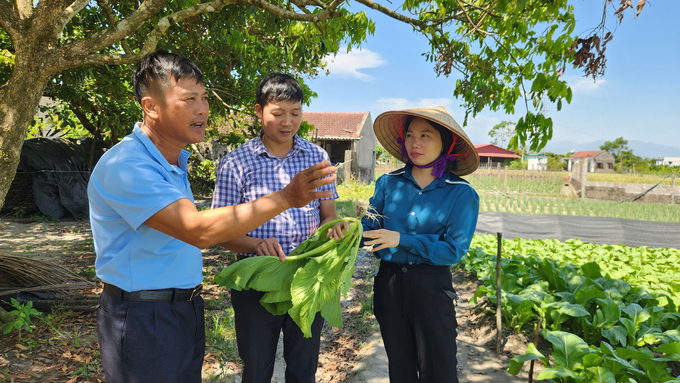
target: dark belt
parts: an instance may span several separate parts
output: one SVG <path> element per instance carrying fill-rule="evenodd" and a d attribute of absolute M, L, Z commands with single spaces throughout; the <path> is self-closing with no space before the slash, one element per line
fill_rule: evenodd
<path fill-rule="evenodd" d="M 192 301 L 199 296 L 202 289 L 202 285 L 198 285 L 197 287 L 190 289 L 176 289 L 144 290 L 129 292 L 123 290 L 111 284 L 105 283 L 103 289 L 105 293 L 115 298 L 121 296 L 123 300 L 136 301 L 166 302 L 183 301 Z"/>
<path fill-rule="evenodd" d="M 435 274 L 448 271 L 449 270 L 449 266 L 432 265 L 423 263 L 411 265 L 407 264 L 398 264 L 381 260 L 380 264 L 380 268 L 399 270 L 403 273 L 412 272 L 410 273 L 427 274 Z"/>

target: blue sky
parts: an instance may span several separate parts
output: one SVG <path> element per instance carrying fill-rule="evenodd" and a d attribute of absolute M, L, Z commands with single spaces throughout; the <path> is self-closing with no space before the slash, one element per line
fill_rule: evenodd
<path fill-rule="evenodd" d="M 554 105 L 548 108 L 547 113 L 554 121 L 553 142 L 585 143 L 603 140 L 613 140 L 618 137 L 661 145 L 680 147 L 680 23 L 675 22 L 680 10 L 680 1 L 648 2 L 639 18 L 635 19 L 632 9 L 627 10 L 622 25 L 617 25 L 613 9 L 608 9 L 607 27 L 615 34 L 607 49 L 607 67 L 605 75 L 596 82 L 571 68 L 565 75 L 574 93 L 572 103 L 564 105 L 558 113 Z M 362 45 L 362 49 L 340 54 L 329 63 L 330 76 L 323 75 L 307 83 L 319 94 L 305 110 L 317 112 L 359 112 L 370 111 L 373 119 L 383 111 L 411 107 L 444 105 L 462 126 L 464 110 L 453 96 L 457 73 L 453 73 L 449 78 L 436 76 L 432 65 L 421 55 L 429 49 L 426 39 L 413 31 L 411 27 L 368 8 L 367 13 L 376 23 L 376 32 Z M 502 112 L 483 111 L 464 128 L 475 144 L 489 143 L 488 130 L 503 120 L 516 121 L 525 111 L 523 106 L 517 105 L 518 115 L 510 116 Z M 576 33 L 583 35 L 591 28 L 597 25 L 601 17 L 603 0 L 573 0 L 577 20 Z M 355 3 L 353 9 L 360 9 L 361 5 Z M 545 148 L 550 151 L 551 143 Z"/>

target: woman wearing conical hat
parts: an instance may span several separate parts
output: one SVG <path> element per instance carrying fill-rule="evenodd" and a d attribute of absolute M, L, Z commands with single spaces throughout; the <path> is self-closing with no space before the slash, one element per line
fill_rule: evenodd
<path fill-rule="evenodd" d="M 418 382 L 447 383 L 457 382 L 456 335 L 455 300 L 457 296 L 453 287 L 450 266 L 458 262 L 468 250 L 475 230 L 479 207 L 478 195 L 468 182 L 460 177 L 471 173 L 479 166 L 479 157 L 469 138 L 444 107 L 431 108 L 417 108 L 383 113 L 375 119 L 374 128 L 377 138 L 386 150 L 406 164 L 403 168 L 381 176 L 376 182 L 375 191 L 370 203 L 377 217 L 363 219 L 365 245 L 373 245 L 373 251 L 381 261 L 374 285 L 374 309 L 381 331 L 389 361 L 390 383 L 413 383 Z"/>

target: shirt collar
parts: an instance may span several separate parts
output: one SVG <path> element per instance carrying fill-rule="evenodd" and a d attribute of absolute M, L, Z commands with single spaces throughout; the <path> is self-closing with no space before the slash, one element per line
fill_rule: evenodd
<path fill-rule="evenodd" d="M 262 141 L 262 136 L 263 134 L 262 129 L 256 138 L 253 139 L 254 153 L 256 156 L 263 155 L 263 154 L 271 158 L 279 158 L 269 153 Z M 302 139 L 295 134 L 294 137 L 293 147 L 288 153 L 285 158 L 291 157 L 297 155 L 299 151 L 304 151 L 304 148 L 302 146 Z"/>
<path fill-rule="evenodd" d="M 174 172 L 186 172 L 188 159 L 190 155 L 190 153 L 182 148 L 178 161 L 179 167 L 170 164 L 161 153 L 155 145 L 141 128 L 141 123 L 139 122 L 134 125 L 133 132 L 134 137 L 140 141 L 155 160 L 164 167 L 167 171 Z"/>
<path fill-rule="evenodd" d="M 445 172 L 441 178 L 435 178 L 424 190 L 435 188 L 443 187 L 447 185 L 446 180 L 453 181 L 458 177 L 449 172 Z M 410 180 L 416 187 L 420 188 L 420 187 L 413 177 L 412 172 L 413 164 L 407 164 L 404 168 L 404 172 L 402 176 Z"/>

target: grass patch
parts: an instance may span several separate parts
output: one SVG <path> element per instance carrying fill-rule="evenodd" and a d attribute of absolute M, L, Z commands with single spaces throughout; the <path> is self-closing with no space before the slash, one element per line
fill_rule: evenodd
<path fill-rule="evenodd" d="M 629 174 L 607 173 L 588 173 L 587 178 L 588 181 L 597 182 L 624 183 L 622 184 L 637 184 L 654 185 L 663 180 L 662 185 L 672 185 L 672 177 L 666 178 L 667 175 L 649 174 Z M 676 186 L 680 183 L 676 180 Z"/>

